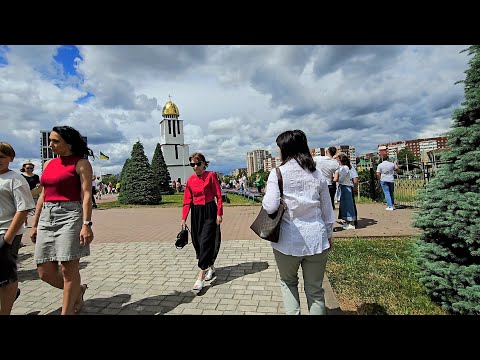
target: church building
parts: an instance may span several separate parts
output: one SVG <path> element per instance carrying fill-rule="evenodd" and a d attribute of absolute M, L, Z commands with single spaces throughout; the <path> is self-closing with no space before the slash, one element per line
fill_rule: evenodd
<path fill-rule="evenodd" d="M 188 159 L 190 155 L 189 145 L 184 143 L 183 120 L 179 119 L 180 114 L 177 106 L 170 99 L 163 108 L 162 113 L 163 118 L 160 123 L 160 143 L 163 155 L 172 181 L 180 181 L 181 185 L 185 185 L 187 179 L 194 173 L 192 168 L 190 167 Z"/>

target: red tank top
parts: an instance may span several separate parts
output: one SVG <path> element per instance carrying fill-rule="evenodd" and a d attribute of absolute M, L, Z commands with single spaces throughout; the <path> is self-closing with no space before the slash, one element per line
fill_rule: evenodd
<path fill-rule="evenodd" d="M 41 184 L 44 188 L 45 192 L 44 202 L 70 201 L 81 201 L 81 186 L 80 177 L 76 172 L 75 167 L 78 161 L 84 157 L 81 156 L 71 155 L 52 159 L 44 171 L 41 178 Z"/>

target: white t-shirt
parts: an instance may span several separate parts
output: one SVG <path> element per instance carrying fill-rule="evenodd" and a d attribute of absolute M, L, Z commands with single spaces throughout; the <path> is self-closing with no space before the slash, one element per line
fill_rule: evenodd
<path fill-rule="evenodd" d="M 351 168 L 350 170 L 347 165 L 343 165 L 339 167 L 338 171 L 339 175 L 339 179 L 338 181 L 339 185 L 344 185 L 348 186 L 353 187 L 353 183 L 351 179 L 350 172 Z"/>
<path fill-rule="evenodd" d="M 335 171 L 339 168 L 339 164 L 338 161 L 332 158 L 325 156 L 316 156 L 312 159 L 315 161 L 317 170 L 325 177 L 327 181 L 327 185 L 332 185 L 332 182 Z"/>
<path fill-rule="evenodd" d="M 0 175 L 0 234 L 5 234 L 10 226 L 16 213 L 15 212 L 29 210 L 35 208 L 35 204 L 28 183 L 23 176 L 13 171 L 9 171 Z M 17 233 L 17 235 L 23 234 L 26 229 L 22 226 Z"/>
<path fill-rule="evenodd" d="M 383 162 L 378 165 L 377 170 L 376 172 L 381 174 L 381 176 L 380 181 L 389 182 L 394 182 L 394 171 L 395 167 L 394 163 L 384 160 Z"/>
<path fill-rule="evenodd" d="M 349 172 L 350 174 L 350 179 L 358 178 L 358 174 L 355 168 L 353 167 L 352 167 Z"/>

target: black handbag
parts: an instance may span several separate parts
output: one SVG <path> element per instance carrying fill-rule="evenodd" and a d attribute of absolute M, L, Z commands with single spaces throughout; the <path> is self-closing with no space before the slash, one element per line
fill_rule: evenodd
<path fill-rule="evenodd" d="M 250 228 L 261 238 L 273 242 L 278 242 L 279 238 L 281 221 L 284 213 L 286 209 L 286 205 L 283 200 L 283 177 L 278 167 L 276 170 L 280 192 L 280 204 L 278 210 L 272 214 L 268 214 L 262 205 L 262 207 L 257 217 L 251 225 Z"/>
<path fill-rule="evenodd" d="M 186 224 L 184 229 L 182 226 L 182 230 L 177 234 L 176 242 L 175 240 L 175 245 L 177 249 L 181 249 L 186 245 L 188 244 L 188 234 L 189 230 Z"/>

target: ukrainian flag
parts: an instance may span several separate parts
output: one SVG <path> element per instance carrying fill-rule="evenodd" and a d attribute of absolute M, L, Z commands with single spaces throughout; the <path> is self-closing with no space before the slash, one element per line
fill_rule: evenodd
<path fill-rule="evenodd" d="M 109 160 L 109 157 L 104 154 L 101 152 L 100 151 L 100 155 L 99 158 L 105 160 Z"/>

